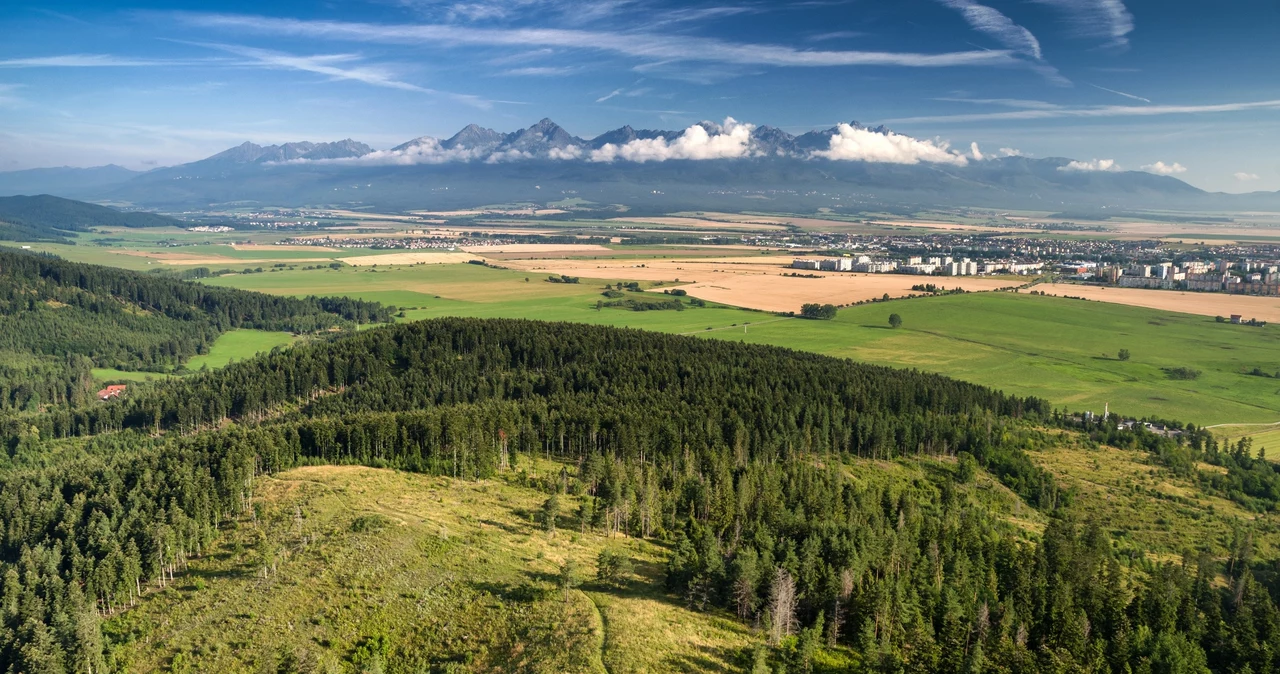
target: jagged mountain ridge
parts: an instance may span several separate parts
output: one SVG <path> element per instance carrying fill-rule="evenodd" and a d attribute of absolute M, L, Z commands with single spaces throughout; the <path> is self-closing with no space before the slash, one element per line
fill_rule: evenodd
<path fill-rule="evenodd" d="M 670 153 L 654 158 L 653 152 L 689 144 L 689 130 L 636 129 L 628 125 L 586 139 L 573 135 L 548 118 L 507 134 L 471 123 L 444 141 L 427 135 L 382 151 L 350 139 L 331 143 L 300 142 L 263 146 L 248 142 L 199 161 L 133 175 L 119 175 L 107 183 L 68 189 L 65 179 L 46 188 L 26 174 L 23 184 L 32 193 L 74 194 L 80 198 L 180 209 L 238 202 L 286 206 L 361 204 L 387 208 L 466 207 L 481 203 L 557 200 L 557 195 L 575 195 L 592 202 L 656 209 L 719 208 L 801 210 L 816 207 L 851 208 L 858 204 L 962 205 L 1055 210 L 1102 207 L 1267 210 L 1280 209 L 1280 192 L 1239 195 L 1209 194 L 1176 178 L 1137 171 L 1078 171 L 1067 158 L 987 157 L 982 160 L 934 145 L 944 160 L 895 161 L 832 156 L 833 137 L 850 131 L 844 125 L 795 135 L 775 127 L 701 122 L 693 135 L 733 144 L 735 154 Z M 847 126 L 860 131 L 859 142 L 880 142 L 871 134 L 892 135 L 885 127 L 870 128 L 853 122 Z M 883 139 L 887 145 L 926 143 L 906 136 Z M 630 143 L 637 152 L 630 156 L 615 152 Z M 0 194 L 4 194 L 5 174 L 0 173 Z"/>
<path fill-rule="evenodd" d="M 685 129 L 671 130 L 635 129 L 628 124 L 588 139 L 574 136 L 548 117 L 529 127 L 508 133 L 470 124 L 446 140 L 424 135 L 391 148 L 390 153 L 410 152 L 423 148 L 437 148 L 454 153 L 452 159 L 482 158 L 490 155 L 561 159 L 567 156 L 581 156 L 610 144 L 620 146 L 638 140 L 674 140 L 685 133 Z M 806 155 L 829 146 L 831 137 L 840 133 L 837 127 L 794 135 L 776 127 L 762 126 L 751 129 L 750 140 L 753 154 L 771 156 L 799 154 Z M 723 125 L 705 121 L 698 124 L 711 136 L 725 132 Z M 850 126 L 882 134 L 892 133 L 884 127 L 867 128 L 854 121 Z M 576 148 L 576 153 L 552 153 Z"/>

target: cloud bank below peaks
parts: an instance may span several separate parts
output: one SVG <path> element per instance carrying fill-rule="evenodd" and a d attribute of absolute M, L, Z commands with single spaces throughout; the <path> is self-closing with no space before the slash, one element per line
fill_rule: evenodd
<path fill-rule="evenodd" d="M 1102 172 L 1117 171 L 1121 170 L 1114 159 L 1095 159 L 1087 161 L 1072 161 L 1065 165 L 1058 167 L 1058 171 L 1075 172 Z"/>
<path fill-rule="evenodd" d="M 753 159 L 771 157 L 798 160 L 911 164 L 930 163 L 964 167 L 971 161 L 983 161 L 1018 155 L 1017 151 L 1006 149 L 984 154 L 974 142 L 964 152 L 951 149 L 945 141 L 919 139 L 880 128 L 869 129 L 854 122 L 795 136 L 773 127 L 760 127 L 728 117 L 721 123 L 703 121 L 680 131 L 635 130 L 626 126 L 587 140 L 572 135 L 548 119 L 522 130 L 504 134 L 472 124 L 447 140 L 424 136 L 387 150 L 337 157 L 295 159 L 282 163 L 303 163 L 374 166 L 401 166 L 480 162 L 492 164 L 525 161 L 581 161 L 600 164 Z"/>
<path fill-rule="evenodd" d="M 594 162 L 610 162 L 621 160 L 642 163 L 650 161 L 663 161 L 675 159 L 692 160 L 725 159 L 741 158 L 751 155 L 751 134 L 755 125 L 739 122 L 729 116 L 721 126 L 705 123 L 692 125 L 678 137 L 670 141 L 663 137 L 644 139 L 635 139 L 620 145 L 607 143 L 590 153 L 590 160 Z"/>
<path fill-rule="evenodd" d="M 837 133 L 831 136 L 828 149 L 815 151 L 812 155 L 833 160 L 864 161 L 878 163 L 915 164 L 922 162 L 947 164 L 959 166 L 967 165 L 969 159 L 963 155 L 951 151 L 946 143 L 922 140 L 888 131 L 879 132 L 842 123 L 837 128 Z M 975 159 L 981 159 L 981 152 L 975 152 Z"/>

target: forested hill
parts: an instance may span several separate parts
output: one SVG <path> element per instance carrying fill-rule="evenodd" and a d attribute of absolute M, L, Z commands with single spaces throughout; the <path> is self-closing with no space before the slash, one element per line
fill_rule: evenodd
<path fill-rule="evenodd" d="M 0 252 L 0 409 L 37 409 L 41 404 L 82 403 L 91 392 L 89 370 L 94 367 L 153 371 L 171 369 L 194 355 L 205 353 L 216 338 L 225 331 L 242 327 L 303 333 L 352 327 L 359 322 L 389 321 L 389 309 L 373 303 L 342 298 L 288 298 L 232 289 L 216 288 L 185 281 L 107 267 L 70 262 L 53 257 L 17 251 Z"/>
<path fill-rule="evenodd" d="M 820 644 L 843 645 L 861 654 L 852 671 L 879 672 L 1264 672 L 1280 666 L 1280 613 L 1255 573 L 1275 575 L 1244 548 L 1223 567 L 1210 557 L 1158 565 L 1140 551 L 1122 557 L 1101 528 L 1074 521 L 1068 495 L 1027 454 L 1057 441 L 1045 427 L 1072 423 L 1040 400 L 1019 398 L 935 375 L 890 369 L 778 348 L 604 327 L 511 320 L 440 319 L 347 335 L 236 363 L 221 370 L 142 387 L 127 399 L 24 416 L 0 429 L 9 463 L 0 477 L 0 667 L 15 672 L 128 671 L 112 648 L 122 631 L 103 632 L 99 623 L 178 574 L 189 558 L 209 550 L 226 521 L 251 515 L 255 477 L 305 464 L 365 464 L 470 479 L 502 476 L 547 492 L 552 527 L 559 497 L 580 504 L 571 516 L 582 532 L 621 532 L 670 544 L 665 584 L 672 596 L 695 608 L 722 607 L 763 628 L 771 649 L 763 657 L 809 672 Z M 963 484 L 981 467 L 1050 519 L 1043 536 L 1031 536 L 990 512 Z M 847 463 L 866 459 L 877 465 L 907 457 L 944 460 L 909 485 L 889 488 L 849 478 Z M 1155 457 L 1197 459 L 1207 434 L 1191 433 L 1195 444 L 1105 425 L 1111 443 L 1148 443 Z M 434 654 L 415 653 L 408 632 L 400 646 L 387 648 L 386 671 L 421 671 Z M 523 473 L 535 457 L 561 466 L 540 478 Z M 465 662 L 485 645 L 461 643 L 447 662 Z M 258 553 L 264 569 L 281 563 L 280 551 L 264 543 Z"/>
<path fill-rule="evenodd" d="M 68 233 L 87 231 L 94 227 L 156 227 L 181 225 L 179 220 L 149 212 L 124 212 L 98 205 L 48 195 L 20 196 L 0 197 L 0 240 L 23 241 L 65 241 Z"/>

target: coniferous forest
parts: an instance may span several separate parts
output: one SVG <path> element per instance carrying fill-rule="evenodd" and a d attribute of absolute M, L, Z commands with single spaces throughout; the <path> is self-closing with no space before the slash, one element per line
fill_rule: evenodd
<path fill-rule="evenodd" d="M 1072 496 L 1030 458 L 1065 432 L 1143 451 L 1175 471 L 1190 471 L 1198 461 L 1221 467 L 1204 486 L 1259 510 L 1276 507 L 1276 471 L 1190 427 L 1174 438 L 1076 419 L 1037 399 L 1019 398 L 947 378 L 769 347 L 613 328 L 516 320 L 440 319 L 359 332 L 342 331 L 217 370 L 144 385 L 109 403 L 56 396 L 37 406 L 8 406 L 0 432 L 0 668 L 12 673 L 111 672 L 114 665 L 101 621 L 214 545 L 220 524 L 244 512 L 260 476 L 306 464 L 361 464 L 475 480 L 518 469 L 535 458 L 560 462 L 562 472 L 530 484 L 580 497 L 580 526 L 653 539 L 669 546 L 665 589 L 698 610 L 725 609 L 760 629 L 775 658 L 805 669 L 805 654 L 826 644 L 848 646 L 867 672 L 1271 672 L 1280 664 L 1280 626 L 1271 561 L 1256 560 L 1244 544 L 1226 561 L 1205 555 L 1136 566 L 1119 556 L 1101 525 L 1077 517 Z M 3 256 L 5 349 L 48 357 L 41 367 L 118 358 L 140 367 L 186 356 L 218 332 L 242 324 L 310 330 L 386 318 L 381 307 L 336 300 L 285 300 L 18 254 Z M 1043 534 L 1031 537 L 988 512 L 956 489 L 982 469 L 1049 519 Z M 942 480 L 889 487 L 860 483 L 842 469 L 849 460 L 890 461 L 913 457 L 945 459 L 953 467 Z M 68 308 L 88 318 L 137 328 L 78 342 L 58 326 Z M 163 347 L 142 337 L 169 334 Z"/>
<path fill-rule="evenodd" d="M 93 394 L 91 369 L 96 367 L 126 370 L 162 371 L 179 366 L 193 355 L 204 354 L 221 333 L 240 327 L 306 333 L 354 328 L 357 323 L 388 322 L 391 310 L 373 303 L 343 298 L 285 298 L 221 288 L 106 267 L 68 262 L 57 258 L 21 252 L 0 252 L 0 410 L 36 410 L 45 404 L 83 403 Z"/>

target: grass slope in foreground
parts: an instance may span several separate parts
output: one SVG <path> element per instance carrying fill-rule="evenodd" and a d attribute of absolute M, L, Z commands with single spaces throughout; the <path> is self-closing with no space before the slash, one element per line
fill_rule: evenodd
<path fill-rule="evenodd" d="M 129 671 L 277 671 L 284 662 L 316 663 L 316 671 L 332 671 L 377 656 L 406 672 L 416 663 L 426 671 L 495 671 L 612 673 L 662 671 L 739 672 L 757 637 L 726 613 L 694 611 L 660 589 L 667 550 L 651 541 L 564 529 L 552 534 L 533 521 L 547 495 L 503 480 L 468 481 L 357 467 L 303 467 L 263 479 L 256 490 L 255 518 L 242 520 L 229 530 L 217 552 L 194 561 L 185 577 L 106 625 L 107 632 L 127 643 L 118 650 L 118 662 Z M 597 554 L 606 549 L 632 558 L 636 570 L 613 584 L 594 581 Z M 568 560 L 576 565 L 583 585 L 566 590 L 559 588 L 560 567 Z M 262 562 L 272 550 L 280 553 L 269 569 Z M 356 655 L 371 643 L 370 656 Z"/>

